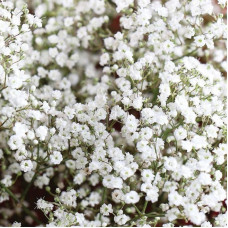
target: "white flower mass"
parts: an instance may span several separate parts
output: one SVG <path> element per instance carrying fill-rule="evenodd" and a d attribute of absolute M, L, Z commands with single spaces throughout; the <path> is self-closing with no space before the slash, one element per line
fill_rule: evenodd
<path fill-rule="evenodd" d="M 0 226 L 99 227 L 227 227 L 227 192 L 227 145 L 226 104 L 227 100 L 226 73 L 226 1 L 221 0 L 42 0 L 1 0 L 0 5 Z"/>

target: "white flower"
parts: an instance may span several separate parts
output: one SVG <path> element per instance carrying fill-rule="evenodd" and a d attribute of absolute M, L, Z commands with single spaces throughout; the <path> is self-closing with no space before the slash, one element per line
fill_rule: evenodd
<path fill-rule="evenodd" d="M 119 211 L 118 215 L 114 217 L 114 221 L 119 225 L 121 226 L 127 223 L 130 219 L 130 217 L 126 215 L 121 213 L 122 211 L 121 212 Z"/>
<path fill-rule="evenodd" d="M 107 175 L 109 176 L 105 176 L 103 180 L 103 185 L 108 188 L 115 189 L 113 188 L 121 189 L 123 186 L 123 180 L 119 177 L 115 177 L 112 175 Z"/>
<path fill-rule="evenodd" d="M 86 0 L 30 1 L 28 11 L 25 0 L 18 1 L 0 1 L 0 157 L 2 165 L 0 183 L 10 191 L 0 191 L 0 203 L 7 201 L 4 205 L 6 210 L 23 218 L 25 208 L 18 209 L 12 207 L 11 191 L 23 196 L 23 190 L 12 185 L 20 186 L 24 178 L 29 188 L 28 195 L 36 187 L 42 190 L 37 205 L 49 222 L 46 226 L 53 227 L 79 226 L 83 227 L 150 226 L 152 220 L 165 227 L 180 226 L 183 218 L 194 226 L 226 226 L 225 202 L 226 196 L 226 179 L 224 173 L 226 162 L 226 99 L 227 101 L 225 72 L 226 48 L 226 16 L 223 8 L 226 4 L 223 0 L 219 0 L 216 6 L 209 0 L 193 0 L 189 1 L 169 0 L 164 1 L 160 0 Z M 157 205 L 152 209 L 159 214 L 161 209 L 165 216 L 153 218 L 148 214 L 151 204 Z M 54 203 L 43 200 L 47 192 L 53 196 Z M 32 218 L 19 221 L 26 225 L 35 223 Z M 138 209 L 144 212 L 143 207 L 147 211 L 135 221 Z M 11 224 L 11 218 L 6 216 L 4 224 Z M 211 220 L 211 212 L 216 212 L 217 216 Z M 43 26 L 40 18 L 45 17 Z M 23 178 L 17 178 L 23 171 Z M 36 191 L 32 194 L 36 197 Z"/>
<path fill-rule="evenodd" d="M 133 101 L 132 106 L 136 109 L 141 109 L 143 105 L 143 98 L 140 96 L 136 97 Z"/>
<path fill-rule="evenodd" d="M 126 120 L 125 125 L 126 123 L 126 127 L 128 131 L 132 132 L 136 131 L 138 123 L 138 121 L 133 115 L 129 115 Z"/>
<path fill-rule="evenodd" d="M 25 160 L 20 163 L 20 167 L 23 172 L 28 172 L 32 170 L 33 166 L 33 164 L 31 160 Z"/>
<path fill-rule="evenodd" d="M 146 194 L 146 199 L 147 201 L 151 201 L 153 203 L 158 201 L 159 194 L 158 193 L 159 190 L 158 189 L 156 186 L 151 186 L 146 192 L 147 196 Z"/>
<path fill-rule="evenodd" d="M 63 159 L 62 154 L 58 151 L 54 151 L 53 154 L 50 155 L 50 159 L 51 163 L 56 165 L 60 164 Z"/>
<path fill-rule="evenodd" d="M 185 141 L 181 141 L 182 148 L 185 150 L 187 150 L 187 152 L 190 152 L 191 151 L 193 146 L 191 142 L 187 140 Z"/>
<path fill-rule="evenodd" d="M 112 194 L 112 198 L 114 202 L 118 203 L 122 201 L 124 197 L 124 195 L 122 191 L 117 189 L 113 191 Z"/>
<path fill-rule="evenodd" d="M 21 223 L 20 222 L 16 222 L 16 220 L 12 225 L 12 227 L 21 227 Z"/>
<path fill-rule="evenodd" d="M 52 97 L 57 100 L 61 98 L 62 95 L 60 91 L 58 90 L 56 90 L 52 92 Z"/>
<path fill-rule="evenodd" d="M 184 203 L 183 198 L 179 193 L 175 191 L 171 191 L 168 196 L 169 203 L 172 207 L 174 205 L 177 206 L 182 205 Z"/>
<path fill-rule="evenodd" d="M 174 43 L 169 40 L 166 41 L 162 44 L 163 48 L 163 50 L 167 53 L 169 53 L 173 51 L 174 47 Z"/>
<path fill-rule="evenodd" d="M 5 174 L 4 179 L 1 180 L 1 183 L 5 185 L 7 187 L 11 186 L 12 184 L 12 176 L 8 175 L 6 175 Z"/>
<path fill-rule="evenodd" d="M 154 175 L 152 171 L 153 170 L 148 169 L 144 169 L 141 174 L 142 176 L 142 180 L 145 182 L 150 182 L 154 179 Z"/>
<path fill-rule="evenodd" d="M 12 150 L 15 150 L 21 148 L 23 145 L 23 141 L 21 137 L 17 135 L 12 135 L 9 140 L 8 143 L 8 144 Z"/>
<path fill-rule="evenodd" d="M 67 27 L 71 26 L 74 22 L 73 18 L 72 17 L 68 17 L 64 19 L 64 25 Z"/>
<path fill-rule="evenodd" d="M 110 59 L 109 54 L 107 53 L 105 53 L 101 55 L 100 60 L 100 65 L 103 66 L 107 64 Z"/>
<path fill-rule="evenodd" d="M 174 169 L 175 171 L 178 165 L 176 158 L 172 157 L 167 157 L 164 163 L 164 167 L 168 170 L 174 171 Z"/>
<path fill-rule="evenodd" d="M 120 176 L 124 179 L 122 180 L 125 180 L 133 175 L 134 173 L 132 169 L 128 167 L 123 167 L 120 172 Z"/>
<path fill-rule="evenodd" d="M 181 140 L 186 138 L 187 136 L 187 131 L 182 127 L 180 127 L 174 131 L 174 135 L 177 140 Z"/>
<path fill-rule="evenodd" d="M 227 225 L 227 213 L 223 213 L 225 214 L 219 214 L 218 217 L 217 215 L 215 219 L 215 223 L 217 226 L 226 227 Z"/>
<path fill-rule="evenodd" d="M 198 149 L 207 147 L 208 143 L 205 136 L 195 135 L 192 139 L 191 141 L 192 145 L 195 149 Z"/>
<path fill-rule="evenodd" d="M 107 204 L 103 204 L 100 209 L 100 211 L 103 215 L 107 216 L 111 213 L 113 213 L 112 205 L 111 204 L 105 205 Z"/>
<path fill-rule="evenodd" d="M 203 47 L 206 43 L 204 35 L 202 35 L 194 37 L 196 46 L 199 47 Z"/>
<path fill-rule="evenodd" d="M 189 26 L 187 26 L 185 36 L 186 38 L 191 39 L 192 36 L 194 36 L 195 32 L 193 27 Z"/>
<path fill-rule="evenodd" d="M 116 0 L 112 0 L 117 6 L 116 10 L 118 13 L 129 6 L 129 5 L 133 4 L 133 0 L 124 0 L 120 1 Z"/>
<path fill-rule="evenodd" d="M 67 106 L 66 106 L 64 110 L 64 111 L 68 117 L 69 119 L 73 119 L 75 112 L 75 110 Z"/>
<path fill-rule="evenodd" d="M 77 201 L 76 191 L 73 189 L 69 190 L 71 191 L 62 192 L 60 196 L 60 199 L 62 203 L 68 206 L 72 207 L 76 207 L 77 205 L 76 199 Z"/>
<path fill-rule="evenodd" d="M 46 137 L 48 132 L 48 128 L 45 126 L 41 126 L 37 128 L 36 131 L 36 136 L 42 141 L 44 141 Z"/>
<path fill-rule="evenodd" d="M 202 224 L 205 220 L 206 218 L 204 213 L 199 211 L 198 207 L 196 205 L 192 204 L 187 204 L 185 205 L 184 206 L 184 210 L 186 214 L 186 215 L 190 220 L 192 222 L 197 225 L 198 225 Z"/>
<path fill-rule="evenodd" d="M 37 201 L 37 208 L 48 211 L 51 211 L 53 209 L 54 205 L 45 201 L 46 200 L 40 199 Z"/>
<path fill-rule="evenodd" d="M 208 221 L 206 221 L 202 223 L 201 226 L 202 227 L 212 227 L 212 224 Z"/>
<path fill-rule="evenodd" d="M 79 185 L 82 184 L 85 180 L 86 175 L 85 174 L 84 172 L 79 172 L 74 178 L 74 180 L 73 178 L 74 183 Z"/>
<path fill-rule="evenodd" d="M 124 199 L 126 204 L 134 204 L 138 202 L 140 198 L 137 192 L 135 191 L 130 191 L 129 193 L 125 194 L 125 199 Z"/>

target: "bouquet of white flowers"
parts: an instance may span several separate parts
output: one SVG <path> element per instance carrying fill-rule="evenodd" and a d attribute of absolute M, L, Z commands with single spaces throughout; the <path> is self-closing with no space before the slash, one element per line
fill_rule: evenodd
<path fill-rule="evenodd" d="M 153 227 L 158 226 L 169 227 L 194 226 L 200 227 L 226 227 L 226 187 L 227 183 L 226 156 L 227 129 L 226 122 L 226 0 L 220 0 L 216 3 L 210 0 L 31 0 L 1 0 L 0 5 L 0 226 L 28 226 L 133 227 Z"/>

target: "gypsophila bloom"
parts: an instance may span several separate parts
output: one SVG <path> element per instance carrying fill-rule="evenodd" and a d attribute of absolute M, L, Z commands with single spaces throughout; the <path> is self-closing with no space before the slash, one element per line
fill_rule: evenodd
<path fill-rule="evenodd" d="M 32 161 L 30 160 L 23 160 L 20 165 L 22 171 L 27 172 L 32 170 L 33 166 Z"/>
<path fill-rule="evenodd" d="M 12 227 L 21 227 L 21 223 L 15 221 L 12 225 Z"/>
<path fill-rule="evenodd" d="M 125 195 L 125 200 L 126 204 L 134 204 L 138 202 L 140 198 L 137 192 L 135 191 L 131 191 Z"/>
<path fill-rule="evenodd" d="M 111 213 L 113 213 L 112 205 L 111 204 L 105 205 L 107 204 L 103 204 L 100 209 L 101 213 L 106 216 L 107 216 Z"/>
<path fill-rule="evenodd" d="M 50 162 L 54 164 L 60 164 L 63 159 L 61 153 L 58 151 L 54 151 L 52 155 L 50 155 Z"/>
<path fill-rule="evenodd" d="M 226 38 L 226 1 L 196 0 L 134 0 L 33 0 L 2 0 L 0 4 L 0 165 L 1 169 L 0 182 L 0 226 L 95 227 L 172 227 L 176 226 L 209 227 L 227 227 L 227 173 L 226 169 L 227 149 Z"/>

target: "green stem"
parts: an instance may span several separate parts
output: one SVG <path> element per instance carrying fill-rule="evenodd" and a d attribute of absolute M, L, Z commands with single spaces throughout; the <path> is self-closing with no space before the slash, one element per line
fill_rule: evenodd
<path fill-rule="evenodd" d="M 103 205 L 106 199 L 107 195 L 107 189 L 108 188 L 104 187 L 103 188 L 102 198 L 101 205 Z M 101 213 L 99 216 L 99 220 L 101 221 Z"/>
<path fill-rule="evenodd" d="M 19 203 L 19 201 L 15 195 L 13 195 L 15 194 L 11 192 L 6 186 L 1 183 L 0 182 L 0 186 L 12 197 L 15 202 Z"/>
<path fill-rule="evenodd" d="M 141 212 L 135 204 L 133 204 L 133 205 L 140 216 L 141 215 L 143 214 Z"/>
<path fill-rule="evenodd" d="M 19 172 L 16 177 L 14 181 L 13 180 L 12 184 L 13 186 L 16 182 L 19 176 L 21 176 L 21 173 Z"/>
<path fill-rule="evenodd" d="M 105 186 L 103 189 L 102 199 L 102 203 L 103 205 L 106 199 L 107 192 L 107 188 Z"/>
<path fill-rule="evenodd" d="M 160 214 L 155 212 L 150 212 L 152 213 L 145 214 L 145 216 L 150 217 L 164 217 L 164 214 Z"/>
<path fill-rule="evenodd" d="M 145 200 L 144 206 L 142 212 L 144 214 L 146 210 L 148 203 L 149 202 Z"/>

